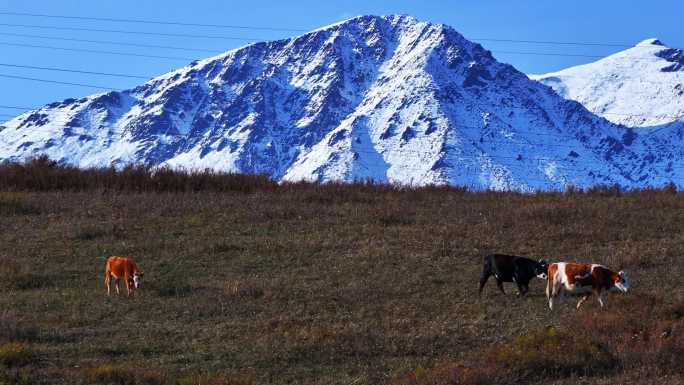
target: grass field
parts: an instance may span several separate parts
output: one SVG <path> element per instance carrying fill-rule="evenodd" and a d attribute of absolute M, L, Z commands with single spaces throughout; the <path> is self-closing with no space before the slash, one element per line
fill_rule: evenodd
<path fill-rule="evenodd" d="M 433 188 L 400 190 L 362 185 L 269 185 L 240 190 L 185 192 L 90 189 L 22 192 L 7 183 L 0 193 L 0 384 L 13 384 L 450 384 L 548 383 L 557 384 L 684 384 L 684 261 L 684 195 L 669 190 L 622 193 L 616 190 L 528 195 Z M 543 281 L 533 280 L 529 297 L 516 298 L 513 284 L 507 284 L 508 296 L 500 295 L 492 279 L 479 299 L 476 292 L 483 254 L 494 251 L 563 260 L 600 262 L 629 273 L 633 289 L 628 295 L 611 294 L 603 311 L 593 299 L 577 312 L 572 298 L 550 312 L 546 304 Z M 107 297 L 103 285 L 104 262 L 107 255 L 132 255 L 146 274 L 137 298 Z"/>

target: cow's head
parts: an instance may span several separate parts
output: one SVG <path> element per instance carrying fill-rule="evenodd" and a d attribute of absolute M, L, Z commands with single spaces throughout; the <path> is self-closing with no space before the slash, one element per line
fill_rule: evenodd
<path fill-rule="evenodd" d="M 545 259 L 541 259 L 535 264 L 534 271 L 535 275 L 539 278 L 543 279 L 547 279 L 548 275 L 548 263 Z"/>
<path fill-rule="evenodd" d="M 624 271 L 619 272 L 613 276 L 613 280 L 614 286 L 622 292 L 627 293 L 629 289 L 629 281 L 627 275 Z"/>
<path fill-rule="evenodd" d="M 142 277 L 144 273 L 141 271 L 136 271 L 133 276 L 133 283 L 135 288 L 137 289 L 139 286 L 141 282 Z"/>

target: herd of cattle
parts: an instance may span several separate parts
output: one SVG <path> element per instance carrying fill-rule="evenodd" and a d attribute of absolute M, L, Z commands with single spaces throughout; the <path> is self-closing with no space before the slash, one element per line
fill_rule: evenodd
<path fill-rule="evenodd" d="M 503 282 L 514 282 L 518 288 L 518 295 L 525 295 L 529 290 L 529 282 L 535 277 L 547 280 L 546 292 L 549 308 L 553 309 L 554 299 L 560 295 L 571 294 L 577 294 L 582 295 L 576 307 L 579 308 L 591 295 L 595 295 L 601 307 L 604 306 L 603 296 L 609 291 L 616 290 L 626 293 L 629 289 L 629 284 L 626 273 L 621 271 L 617 273 L 600 264 L 559 262 L 549 264 L 544 260 L 535 261 L 524 257 L 501 254 L 491 254 L 484 257 L 483 268 L 479 284 L 479 293 L 482 293 L 483 288 L 490 276 L 495 276 L 497 287 L 505 294 Z M 104 283 L 109 296 L 111 291 L 110 287 L 112 280 L 119 295 L 119 281 L 123 279 L 126 287 L 128 296 L 132 296 L 140 284 L 143 273 L 130 257 L 110 256 L 106 262 Z"/>
<path fill-rule="evenodd" d="M 517 284 L 519 296 L 527 293 L 530 280 L 536 277 L 547 280 L 546 292 L 549 308 L 553 309 L 554 298 L 567 294 L 578 294 L 582 296 L 575 307 L 579 308 L 591 295 L 595 295 L 601 307 L 605 306 L 603 298 L 608 291 L 615 290 L 625 293 L 629 290 L 629 283 L 625 271 L 615 272 L 600 264 L 559 262 L 549 264 L 544 260 L 535 261 L 524 257 L 499 254 L 492 254 L 485 257 L 479 287 L 480 295 L 489 277 L 493 275 L 500 290 L 505 294 L 502 282 L 513 282 Z"/>

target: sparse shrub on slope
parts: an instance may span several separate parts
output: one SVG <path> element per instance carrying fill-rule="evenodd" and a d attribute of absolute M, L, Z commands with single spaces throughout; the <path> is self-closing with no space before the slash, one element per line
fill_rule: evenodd
<path fill-rule="evenodd" d="M 549 328 L 515 338 L 512 342 L 495 348 L 486 354 L 485 359 L 491 364 L 504 369 L 517 377 L 526 378 L 536 378 L 559 377 L 573 375 L 593 375 L 615 369 L 618 363 L 616 357 L 610 353 L 605 345 L 584 334 L 577 334 L 566 332 L 562 332 L 554 328 Z"/>
<path fill-rule="evenodd" d="M 20 343 L 12 342 L 0 346 L 0 365 L 7 367 L 12 367 L 28 365 L 36 358 L 36 354 L 30 348 L 25 345 Z"/>
<path fill-rule="evenodd" d="M 79 191 L 104 190 L 134 192 L 191 192 L 206 191 L 250 193 L 259 190 L 267 190 L 275 188 L 277 184 L 265 175 L 253 175 L 215 172 L 211 170 L 196 171 L 178 170 L 167 168 L 151 168 L 143 165 L 129 166 L 119 170 L 112 168 L 101 168 L 81 169 L 66 165 L 60 165 L 44 156 L 21 163 L 0 163 L 0 190 L 11 191 Z M 19 202 L 5 202 L 0 198 L 0 213 L 4 210 L 23 212 L 32 212 L 29 206 L 18 206 Z"/>

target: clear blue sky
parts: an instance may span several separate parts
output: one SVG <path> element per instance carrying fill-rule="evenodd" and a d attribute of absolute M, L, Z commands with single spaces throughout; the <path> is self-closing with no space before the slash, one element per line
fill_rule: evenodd
<path fill-rule="evenodd" d="M 227 24 L 309 30 L 361 14 L 409 14 L 423 20 L 448 24 L 472 40 L 485 38 L 634 44 L 646 38 L 657 37 L 670 46 L 684 48 L 684 3 L 680 0 L 620 1 L 614 0 L 571 1 L 487 0 L 455 1 L 358 0 L 350 1 L 264 1 L 173 0 L 157 1 L 129 0 L 0 0 L 0 12 L 19 12 L 75 16 L 141 19 L 212 24 Z M 186 64 L 190 59 L 211 56 L 211 52 L 201 52 L 109 45 L 21 36 L 17 34 L 59 38 L 84 39 L 199 48 L 220 52 L 243 45 L 251 40 L 267 40 L 297 35 L 297 32 L 142 24 L 20 16 L 0 14 L 0 24 L 14 24 L 152 32 L 228 36 L 247 40 L 169 37 L 114 33 L 43 29 L 0 25 L 0 64 L 16 64 L 151 76 L 160 74 Z M 482 45 L 491 50 L 500 61 L 510 63 L 527 74 L 548 72 L 594 60 L 589 58 L 506 54 L 499 51 L 522 51 L 598 55 L 607 55 L 623 48 L 608 47 L 545 45 L 480 41 Z M 0 105 L 35 106 L 70 97 L 84 96 L 98 91 L 82 87 L 51 84 L 0 77 Z M 0 66 L 0 74 L 48 79 L 123 88 L 133 86 L 145 80 L 41 71 Z M 183 59 L 157 59 L 12 46 L 3 43 L 66 47 L 187 58 Z M 0 108 L 0 122 L 15 111 Z"/>

